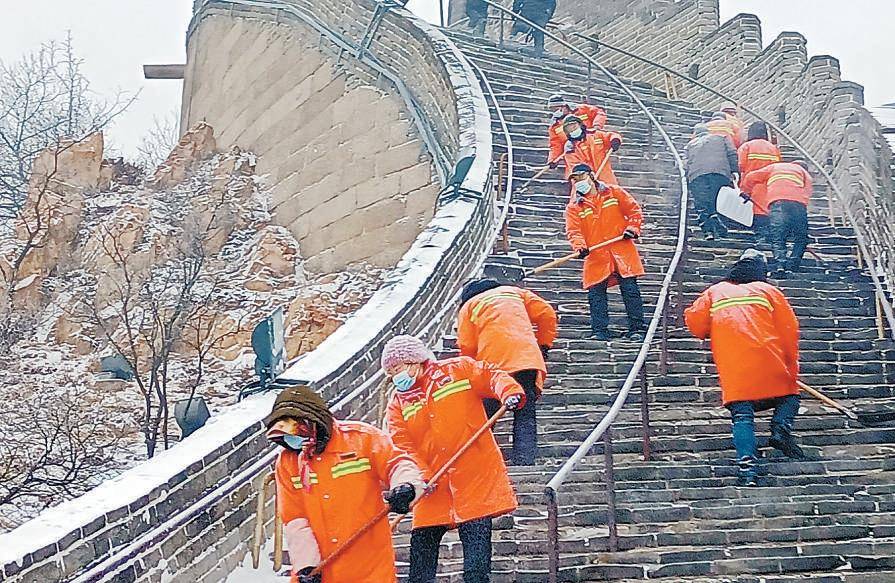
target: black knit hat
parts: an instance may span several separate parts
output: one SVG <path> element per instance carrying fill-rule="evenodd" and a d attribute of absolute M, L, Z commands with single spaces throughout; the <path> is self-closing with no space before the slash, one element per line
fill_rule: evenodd
<path fill-rule="evenodd" d="M 580 163 L 575 165 L 572 169 L 571 174 L 588 173 L 594 172 L 590 165 L 584 163 Z"/>
<path fill-rule="evenodd" d="M 768 266 L 766 258 L 760 251 L 750 248 L 745 251 L 736 263 L 731 267 L 727 280 L 733 283 L 740 284 L 750 283 L 756 281 L 767 281 Z"/>
<path fill-rule="evenodd" d="M 580 117 L 572 114 L 566 116 L 563 120 L 563 128 L 574 123 L 577 123 L 583 126 L 584 122 Z"/>
<path fill-rule="evenodd" d="M 491 279 L 480 279 L 468 282 L 464 287 L 461 293 L 461 306 L 474 297 L 484 292 L 501 286 L 503 284 Z"/>
<path fill-rule="evenodd" d="M 263 419 L 265 426 L 269 429 L 278 421 L 284 418 L 294 418 L 298 420 L 314 423 L 317 427 L 317 435 L 318 449 L 322 450 L 332 434 L 333 422 L 333 416 L 325 401 L 309 387 L 304 385 L 295 385 L 283 389 L 276 398 L 271 413 Z"/>
<path fill-rule="evenodd" d="M 756 121 L 749 126 L 747 134 L 747 140 L 754 140 L 759 139 L 768 140 L 769 136 L 768 129 L 766 123 L 761 121 Z"/>

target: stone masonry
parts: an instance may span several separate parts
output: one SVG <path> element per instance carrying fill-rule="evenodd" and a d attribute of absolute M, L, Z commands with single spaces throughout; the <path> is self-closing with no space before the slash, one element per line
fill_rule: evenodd
<path fill-rule="evenodd" d="M 183 114 L 185 127 L 203 119 L 219 129 L 219 142 L 251 149 L 259 155 L 258 168 L 272 186 L 272 205 L 277 223 L 287 227 L 299 241 L 309 269 L 326 272 L 337 270 L 354 261 L 365 260 L 383 268 L 394 265 L 432 216 L 439 185 L 433 179 L 434 169 L 399 97 L 376 86 L 367 71 L 360 71 L 324 50 L 313 30 L 291 23 L 275 23 L 261 15 L 233 18 L 210 10 L 202 13 L 189 38 Z"/>

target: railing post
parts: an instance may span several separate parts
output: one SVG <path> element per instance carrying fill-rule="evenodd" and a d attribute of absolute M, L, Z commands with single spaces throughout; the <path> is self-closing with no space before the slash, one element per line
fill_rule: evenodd
<path fill-rule="evenodd" d="M 667 376 L 668 368 L 668 311 L 670 307 L 670 298 L 666 296 L 665 306 L 662 313 L 662 327 L 660 343 L 660 376 Z"/>
<path fill-rule="evenodd" d="M 885 340 L 885 329 L 883 316 L 882 301 L 878 292 L 874 291 L 874 301 L 876 317 L 876 322 L 878 334 L 878 338 L 881 340 Z"/>
<path fill-rule="evenodd" d="M 646 143 L 646 147 L 644 153 L 645 159 L 649 159 L 652 154 L 653 130 L 653 124 L 651 120 L 648 120 L 648 129 Z"/>
<path fill-rule="evenodd" d="M 588 60 L 587 69 L 587 79 L 585 99 L 585 104 L 590 104 L 591 89 L 592 83 L 592 64 Z"/>
<path fill-rule="evenodd" d="M 558 583 L 559 562 L 560 558 L 558 526 L 558 510 L 557 493 L 552 488 L 548 488 L 546 492 L 548 519 L 548 583 Z"/>
<path fill-rule="evenodd" d="M 650 425 L 649 404 L 648 381 L 645 366 L 641 371 L 640 375 L 641 379 L 641 411 L 643 438 L 643 457 L 644 461 L 651 461 L 651 446 Z"/>
<path fill-rule="evenodd" d="M 607 516 L 608 538 L 609 550 L 612 552 L 618 552 L 617 515 L 615 489 L 614 471 L 613 456 L 611 434 L 611 426 L 604 432 L 604 450 L 605 478 L 607 490 Z"/>
<path fill-rule="evenodd" d="M 498 46 L 502 48 L 504 47 L 504 43 L 505 33 L 504 29 L 505 27 L 505 13 L 502 11 L 500 11 L 500 22 L 499 39 Z"/>

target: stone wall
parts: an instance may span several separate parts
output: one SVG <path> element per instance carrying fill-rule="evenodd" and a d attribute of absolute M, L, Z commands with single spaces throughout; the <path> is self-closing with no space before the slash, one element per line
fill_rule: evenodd
<path fill-rule="evenodd" d="M 431 161 L 397 91 L 386 91 L 371 72 L 339 57 L 314 29 L 292 21 L 276 22 L 276 16 L 262 12 L 235 17 L 209 4 L 198 14 L 188 39 L 182 122 L 186 128 L 203 119 L 215 128 L 220 146 L 237 145 L 258 154 L 258 173 L 267 176 L 277 223 L 288 228 L 299 241 L 309 270 L 336 271 L 353 261 L 365 260 L 383 268 L 394 265 L 432 216 L 439 187 Z"/>
<path fill-rule="evenodd" d="M 220 582 L 245 556 L 254 526 L 255 482 L 267 472 L 274 455 L 263 436 L 260 420 L 270 409 L 273 393 L 250 398 L 218 416 L 176 447 L 104 484 L 84 496 L 51 509 L 8 534 L 0 535 L 0 580 L 22 583 L 34 581 L 196 582 Z M 456 200 L 441 206 L 368 303 L 316 349 L 287 370 L 280 382 L 308 381 L 334 404 L 340 417 L 365 418 L 376 412 L 369 404 L 378 387 L 378 360 L 382 341 L 391 334 L 406 332 L 437 338 L 446 326 L 441 317 L 460 285 L 489 251 L 496 229 L 491 181 L 493 156 L 487 103 L 470 67 L 456 48 L 441 34 L 403 9 L 387 14 L 369 50 L 384 73 L 402 79 L 432 133 L 436 147 L 451 158 L 463 148 L 477 157 L 462 187 L 485 194 L 482 201 Z M 264 13 L 275 24 L 299 14 L 326 22 L 329 29 L 357 30 L 363 14 L 373 3 L 365 0 L 330 0 L 320 14 L 310 3 L 299 11 L 294 2 L 230 1 L 234 21 Z M 209 2 L 196 5 L 203 11 Z"/>
<path fill-rule="evenodd" d="M 559 3 L 554 19 L 560 30 L 581 32 L 686 74 L 695 72 L 698 80 L 726 93 L 769 120 L 776 122 L 830 171 L 869 246 L 878 267 L 887 280 L 890 291 L 895 283 L 895 201 L 891 171 L 892 150 L 882 137 L 882 128 L 863 106 L 863 87 L 841 79 L 838 60 L 830 56 L 808 56 L 805 38 L 797 32 L 784 32 L 764 47 L 760 21 L 755 15 L 741 14 L 721 25 L 718 0 L 608 0 L 595 3 L 590 0 L 567 0 Z M 665 73 L 652 66 L 605 48 L 597 49 L 594 56 L 623 77 L 647 82 L 658 88 L 665 88 Z M 710 112 L 718 109 L 723 100 L 681 80 L 674 80 L 680 97 Z M 843 210 L 840 202 L 817 199 L 814 206 L 827 209 L 832 203 L 833 213 L 841 217 Z M 451 15 L 462 13 L 463 0 L 453 0 Z M 571 35 L 565 36 L 585 49 L 592 45 Z M 554 46 L 552 50 L 563 54 L 564 49 Z"/>

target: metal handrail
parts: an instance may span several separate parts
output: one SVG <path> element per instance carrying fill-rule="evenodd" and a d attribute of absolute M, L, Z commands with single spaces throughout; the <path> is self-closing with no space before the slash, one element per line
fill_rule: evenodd
<path fill-rule="evenodd" d="M 548 507 L 548 527 L 550 539 L 548 550 L 550 583 L 556 583 L 559 569 L 558 526 L 558 511 L 557 496 L 568 476 L 588 453 L 595 443 L 605 435 L 611 424 L 615 421 L 627 399 L 631 389 L 641 372 L 668 301 L 671 286 L 681 261 L 686 240 L 687 224 L 688 189 L 683 160 L 670 137 L 649 109 L 625 83 L 587 53 L 519 14 L 491 0 L 482 0 L 487 4 L 543 33 L 549 38 L 575 53 L 600 70 L 637 104 L 656 128 L 667 145 L 676 163 L 682 190 L 678 230 L 678 238 L 674 253 L 662 283 L 654 314 L 647 330 L 645 339 L 629 372 L 619 392 L 607 413 L 548 483 L 545 489 Z M 607 467 L 611 462 L 611 453 L 607 439 Z"/>
<path fill-rule="evenodd" d="M 860 253 L 868 267 L 875 266 L 874 259 L 859 228 L 856 218 L 849 207 L 842 191 L 826 168 L 796 140 L 776 124 L 745 105 L 734 97 L 678 71 L 639 55 L 604 42 L 598 38 L 575 32 L 573 35 L 642 62 L 646 63 L 696 86 L 734 104 L 739 108 L 766 124 L 787 141 L 819 171 L 832 189 L 850 224 L 854 231 Z M 891 333 L 895 336 L 895 310 L 892 302 L 887 297 L 881 280 L 873 268 L 868 268 L 877 295 L 889 325 Z"/>

